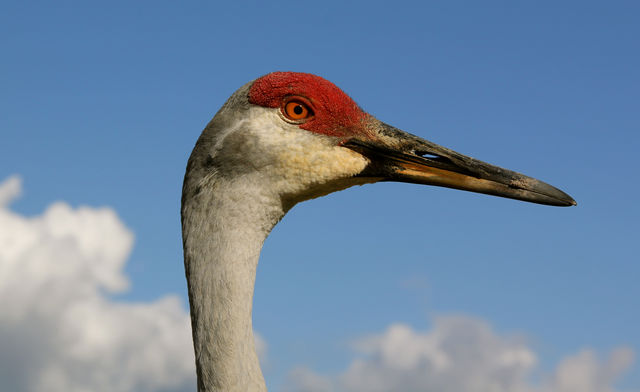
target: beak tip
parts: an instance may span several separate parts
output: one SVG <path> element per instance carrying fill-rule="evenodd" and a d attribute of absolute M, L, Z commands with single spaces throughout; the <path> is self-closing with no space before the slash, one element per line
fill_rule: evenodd
<path fill-rule="evenodd" d="M 537 179 L 489 164 L 458 153 L 397 129 L 381 122 L 375 120 L 378 131 L 385 141 L 360 140 L 355 138 L 347 140 L 342 146 L 353 150 L 368 158 L 370 163 L 360 176 L 383 178 L 387 180 L 447 187 L 546 205 L 568 207 L 578 205 L 573 198 L 561 190 Z"/>
<path fill-rule="evenodd" d="M 564 201 L 563 206 L 569 207 L 576 206 L 577 206 L 577 202 L 571 196 L 564 192 L 555 188 L 556 189 L 560 192 L 560 200 Z"/>

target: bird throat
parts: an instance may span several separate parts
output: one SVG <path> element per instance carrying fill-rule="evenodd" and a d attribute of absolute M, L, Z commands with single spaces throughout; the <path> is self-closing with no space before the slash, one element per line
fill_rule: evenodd
<path fill-rule="evenodd" d="M 222 181 L 206 186 L 199 184 L 197 193 L 186 178 L 184 192 L 191 192 L 190 197 L 183 197 L 182 215 L 185 267 L 189 293 L 192 327 L 198 379 L 198 391 L 267 391 L 255 348 L 252 325 L 252 303 L 256 270 L 262 245 L 270 231 L 284 214 L 280 201 L 269 197 L 243 184 L 226 183 Z"/>

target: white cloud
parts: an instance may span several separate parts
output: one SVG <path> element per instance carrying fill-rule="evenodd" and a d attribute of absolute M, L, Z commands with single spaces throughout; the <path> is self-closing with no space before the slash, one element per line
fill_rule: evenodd
<path fill-rule="evenodd" d="M 16 175 L 0 183 L 0 319 L 0 371 L 1 389 L 14 392 L 94 392 L 195 391 L 195 369 L 189 317 L 177 295 L 169 295 L 154 302 L 124 303 L 111 300 L 106 294 L 123 292 L 130 285 L 123 269 L 133 246 L 134 237 L 111 208 L 72 207 L 62 202 L 53 203 L 40 216 L 26 217 L 8 210 L 9 204 L 21 194 L 21 180 Z M 266 361 L 267 343 L 256 333 L 256 346 L 261 363 Z"/>
<path fill-rule="evenodd" d="M 303 367 L 299 367 L 294 369 L 289 373 L 287 382 L 288 384 L 285 388 L 285 392 L 330 392 L 334 391 L 334 384 L 330 378 L 319 375 L 307 368 Z"/>
<path fill-rule="evenodd" d="M 467 317 L 437 317 L 432 332 L 420 333 L 405 325 L 399 324 L 393 325 L 382 335 L 368 337 L 356 343 L 355 349 L 366 357 L 354 361 L 342 377 L 345 388 L 350 391 L 391 391 L 395 390 L 412 391 L 515 391 L 521 389 L 525 374 L 537 363 L 535 354 L 528 348 L 521 339 L 500 337 L 493 332 L 487 323 Z"/>
<path fill-rule="evenodd" d="M 51 204 L 42 215 L 27 218 L 8 209 L 9 204 L 21 194 L 21 179 L 13 177 L 0 184 L 0 357 L 0 378 L 3 390 L 19 392 L 45 391 L 52 392 L 195 391 L 195 373 L 188 314 L 177 296 L 170 295 L 153 302 L 139 303 L 123 303 L 111 300 L 106 294 L 123 292 L 129 285 L 123 269 L 133 244 L 133 235 L 123 224 L 111 208 L 72 207 L 60 202 Z M 436 318 L 433 329 L 422 333 L 402 324 L 394 324 L 382 333 L 363 338 L 353 344 L 357 358 L 337 377 L 321 375 L 301 366 L 290 372 L 286 390 L 292 392 L 364 391 L 513 392 L 614 392 L 613 383 L 632 365 L 634 354 L 630 348 L 614 349 L 606 360 L 600 360 L 592 350 L 585 350 L 564 359 L 552 373 L 536 382 L 531 381 L 531 374 L 538 374 L 536 355 L 522 338 L 498 335 L 486 322 L 469 317 L 449 316 Z M 267 343 L 256 334 L 256 346 L 261 362 L 266 362 Z"/>
<path fill-rule="evenodd" d="M 624 371 L 630 367 L 634 360 L 634 354 L 632 349 L 621 347 L 612 351 L 607 360 L 602 363 L 599 362 L 597 357 L 593 350 L 584 350 L 562 361 L 558 367 L 553 377 L 547 390 L 555 392 L 609 392 L 614 390 L 611 386 Z"/>
<path fill-rule="evenodd" d="M 254 342 L 259 361 L 263 368 L 267 362 L 267 356 L 268 346 L 266 341 L 261 335 L 254 331 Z"/>
<path fill-rule="evenodd" d="M 21 195 L 22 179 L 18 176 L 12 176 L 7 179 L 2 183 L 0 185 L 0 208 L 7 206 L 15 199 Z"/>
<path fill-rule="evenodd" d="M 358 392 L 414 391 L 465 392 L 613 392 L 613 382 L 633 363 L 633 352 L 627 348 L 614 349 L 606 361 L 599 362 L 594 352 L 586 350 L 565 359 L 557 367 L 554 373 L 538 382 L 531 381 L 531 377 L 537 367 L 536 355 L 522 338 L 497 335 L 486 322 L 469 317 L 459 316 L 436 317 L 432 330 L 421 333 L 403 324 L 392 325 L 382 334 L 367 337 L 355 342 L 354 348 L 358 356 L 342 374 L 333 378 L 319 375 L 308 369 L 297 369 L 290 375 L 287 390 L 301 392 L 341 391 Z"/>
<path fill-rule="evenodd" d="M 67 392 L 82 391 L 195 391 L 195 374 L 188 315 L 177 296 L 167 296 L 151 303 L 121 303 L 110 300 L 105 294 L 123 292 L 129 284 L 122 270 L 133 245 L 133 235 L 122 223 L 113 210 L 106 208 L 72 207 L 60 202 L 50 205 L 41 216 L 25 217 L 6 209 L 10 202 L 22 192 L 19 177 L 13 177 L 0 185 L 0 308 L 0 375 L 3 390 Z"/>

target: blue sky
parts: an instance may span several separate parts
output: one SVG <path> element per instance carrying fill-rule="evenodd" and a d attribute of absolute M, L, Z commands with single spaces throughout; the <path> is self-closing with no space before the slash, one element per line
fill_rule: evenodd
<path fill-rule="evenodd" d="M 354 360 L 353 343 L 364 336 L 384 334 L 392 323 L 400 323 L 426 334 L 438 318 L 459 315 L 488 323 L 497 336 L 521 336 L 538 359 L 531 378 L 552 373 L 565 358 L 592 348 L 601 362 L 618 346 L 640 353 L 640 267 L 637 254 L 640 215 L 638 173 L 640 83 L 639 6 L 634 2 L 402 2 L 267 2 L 188 2 L 30 3 L 6 1 L 0 5 L 0 107 L 0 182 L 17 173 L 23 180 L 23 195 L 10 206 L 19 216 L 38 216 L 55 200 L 73 206 L 110 207 L 136 237 L 124 269 L 131 282 L 129 291 L 111 293 L 109 301 L 145 304 L 176 293 L 187 307 L 179 222 L 179 201 L 185 165 L 196 138 L 227 97 L 247 81 L 274 70 L 310 71 L 335 82 L 369 112 L 385 122 L 471 156 L 544 180 L 570 193 L 580 204 L 573 208 L 553 208 L 451 190 L 389 183 L 359 187 L 295 206 L 266 242 L 259 267 L 254 306 L 254 326 L 269 346 L 264 372 L 270 386 L 280 388 L 297 368 L 330 379 L 342 375 Z M 636 361 L 613 382 L 619 390 L 640 390 L 640 367 Z"/>

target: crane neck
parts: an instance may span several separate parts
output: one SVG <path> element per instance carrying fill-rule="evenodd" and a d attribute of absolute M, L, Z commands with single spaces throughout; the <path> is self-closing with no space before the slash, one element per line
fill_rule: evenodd
<path fill-rule="evenodd" d="M 267 391 L 255 348 L 252 324 L 252 302 L 257 264 L 263 243 L 270 231 L 285 213 L 279 198 L 269 194 L 254 181 L 227 181 L 220 179 L 194 183 L 187 176 L 183 190 L 182 221 L 185 267 L 189 293 L 192 328 L 196 360 L 199 392 L 228 391 Z"/>

